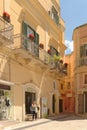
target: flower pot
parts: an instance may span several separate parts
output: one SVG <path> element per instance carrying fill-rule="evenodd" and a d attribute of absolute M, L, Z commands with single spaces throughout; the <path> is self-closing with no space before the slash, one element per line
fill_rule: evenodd
<path fill-rule="evenodd" d="M 10 22 L 10 16 L 7 12 L 3 12 L 3 19 L 7 21 L 8 22 Z"/>
<path fill-rule="evenodd" d="M 42 43 L 40 44 L 39 45 L 40 48 L 44 49 L 44 45 Z"/>
<path fill-rule="evenodd" d="M 51 55 L 51 50 L 49 48 L 47 52 L 49 52 L 47 53 Z"/>
<path fill-rule="evenodd" d="M 32 42 L 34 39 L 34 35 L 33 34 L 29 34 L 29 38 Z"/>
<path fill-rule="evenodd" d="M 60 63 L 63 64 L 63 60 L 60 60 Z"/>

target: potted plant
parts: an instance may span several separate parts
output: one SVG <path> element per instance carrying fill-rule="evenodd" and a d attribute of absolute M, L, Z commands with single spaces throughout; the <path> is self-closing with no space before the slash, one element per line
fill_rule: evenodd
<path fill-rule="evenodd" d="M 60 63 L 63 64 L 63 60 L 61 58 Z"/>
<path fill-rule="evenodd" d="M 39 45 L 40 48 L 44 49 L 44 46 L 41 42 Z"/>
<path fill-rule="evenodd" d="M 51 50 L 49 49 L 47 50 L 48 54 L 52 55 L 51 54 Z"/>
<path fill-rule="evenodd" d="M 35 40 L 34 39 L 34 35 L 33 34 L 29 34 L 29 36 L 28 36 L 31 41 Z"/>
<path fill-rule="evenodd" d="M 53 57 L 54 57 L 54 61 L 59 61 L 61 57 L 55 54 Z"/>
<path fill-rule="evenodd" d="M 68 64 L 69 63 L 64 63 L 64 67 L 67 68 Z"/>
<path fill-rule="evenodd" d="M 10 22 L 10 16 L 7 12 L 3 12 L 3 19 L 7 21 L 8 22 Z"/>

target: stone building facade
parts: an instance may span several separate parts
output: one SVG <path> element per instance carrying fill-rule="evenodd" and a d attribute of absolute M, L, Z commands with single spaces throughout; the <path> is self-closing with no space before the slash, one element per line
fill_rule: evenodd
<path fill-rule="evenodd" d="M 36 102 L 39 108 L 38 114 L 38 118 L 41 117 L 45 117 L 49 115 L 55 115 L 65 111 L 64 96 L 61 92 L 62 85 L 65 88 L 65 78 L 67 75 L 67 66 L 64 59 L 64 53 L 66 48 L 64 44 L 64 37 L 65 25 L 63 20 L 60 15 L 60 0 L 26 0 L 28 1 L 22 0 L 1 0 L 0 7 L 0 64 L 0 119 L 4 119 L 25 120 L 31 114 L 30 107 L 33 101 L 37 101 Z"/>
<path fill-rule="evenodd" d="M 82 24 L 84 25 L 78 26 L 78 27 L 74 29 L 73 33 L 74 49 L 74 57 L 75 55 L 74 61 L 75 67 L 74 65 L 74 70 L 75 74 L 74 79 L 75 93 L 76 91 L 75 98 L 76 98 L 75 103 L 75 112 L 78 114 L 83 114 L 87 113 L 87 24 Z"/>

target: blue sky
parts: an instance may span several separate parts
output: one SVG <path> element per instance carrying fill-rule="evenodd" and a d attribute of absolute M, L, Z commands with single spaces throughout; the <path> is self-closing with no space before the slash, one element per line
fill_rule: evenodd
<path fill-rule="evenodd" d="M 76 27 L 81 25 L 85 23 L 87 23 L 87 0 L 60 0 L 61 14 L 62 17 L 65 22 L 65 28 L 66 26 L 65 35 L 65 42 L 69 47 L 67 51 L 67 53 L 68 53 L 73 50 L 73 48 L 72 50 L 73 44 L 72 39 L 73 31 Z"/>

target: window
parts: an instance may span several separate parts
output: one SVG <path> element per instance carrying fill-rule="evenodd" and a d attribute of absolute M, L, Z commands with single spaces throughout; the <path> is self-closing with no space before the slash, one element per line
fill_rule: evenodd
<path fill-rule="evenodd" d="M 27 50 L 28 50 L 32 53 L 38 56 L 39 56 L 39 37 L 38 33 L 25 22 L 23 20 L 22 25 L 22 35 L 24 36 L 23 43 L 23 47 Z M 30 45 L 29 43 L 29 39 L 28 38 L 30 34 L 33 36 L 34 36 L 33 43 L 32 40 Z M 35 45 L 36 44 L 38 45 Z"/>
<path fill-rule="evenodd" d="M 87 84 L 87 74 L 85 74 L 84 77 L 84 84 Z"/>
<path fill-rule="evenodd" d="M 63 84 L 61 84 L 61 90 L 63 90 Z"/>
<path fill-rule="evenodd" d="M 84 45 L 85 51 L 85 56 L 87 56 L 87 44 Z"/>
<path fill-rule="evenodd" d="M 55 81 L 53 81 L 53 89 L 57 89 L 57 82 Z"/>
<path fill-rule="evenodd" d="M 54 7 L 53 5 L 52 8 L 52 18 L 58 26 L 59 23 L 59 18 L 58 13 Z"/>
<path fill-rule="evenodd" d="M 82 45 L 84 46 L 80 46 L 80 57 L 84 57 L 87 56 L 87 44 Z"/>
<path fill-rule="evenodd" d="M 68 82 L 67 85 L 67 89 L 70 89 L 70 82 Z"/>
<path fill-rule="evenodd" d="M 30 35 L 28 34 L 33 34 L 35 36 L 34 43 L 39 45 L 39 36 L 37 32 L 26 23 L 23 21 L 22 24 L 22 33 L 26 38 Z"/>

